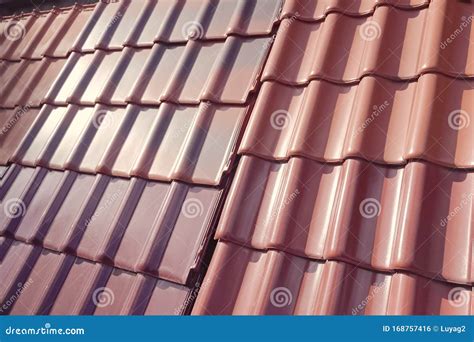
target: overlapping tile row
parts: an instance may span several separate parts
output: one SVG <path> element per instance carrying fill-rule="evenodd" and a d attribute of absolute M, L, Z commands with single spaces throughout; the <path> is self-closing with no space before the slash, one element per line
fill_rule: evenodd
<path fill-rule="evenodd" d="M 68 171 L 55 171 L 39 167 L 33 168 L 15 165 L 10 166 L 0 183 L 0 200 L 2 208 L 0 215 L 0 235 L 35 244 L 63 253 L 73 254 L 91 261 L 101 262 L 135 272 L 147 273 L 164 279 L 183 284 L 193 280 L 200 267 L 200 261 L 206 246 L 210 229 L 215 225 L 215 216 L 221 194 L 219 189 L 174 182 L 168 183 L 148 181 L 137 178 L 126 179 L 101 175 L 89 175 Z"/>
<path fill-rule="evenodd" d="M 425 7 L 429 4 L 430 0 L 345 0 L 320 0 L 316 1 L 306 0 L 286 0 L 282 9 L 280 18 L 296 17 L 300 20 L 311 21 L 317 21 L 322 19 L 330 13 L 335 12 L 341 13 L 354 16 L 358 15 L 360 16 L 373 13 L 378 6 L 391 6 L 402 9 L 412 9 L 420 7 Z"/>
<path fill-rule="evenodd" d="M 0 71 L 2 74 L 2 82 L 0 85 L 0 108 L 13 108 L 17 106 L 30 106 L 37 107 L 41 106 L 43 99 L 64 66 L 67 60 L 62 58 L 54 58 L 44 57 L 43 59 L 34 61 L 30 60 L 23 60 L 19 62 L 0 61 Z"/>
<path fill-rule="evenodd" d="M 13 132 L 8 136 L 15 142 L 2 145 L 2 163 L 12 162 L 29 166 L 42 166 L 50 169 L 71 170 L 86 173 L 101 173 L 114 176 L 129 177 L 136 176 L 148 179 L 167 181 L 179 180 L 194 184 L 217 185 L 221 184 L 222 177 L 228 170 L 234 157 L 235 146 L 247 112 L 247 107 L 219 105 L 203 102 L 199 105 L 187 106 L 164 103 L 157 107 L 145 107 L 130 104 L 126 107 L 115 107 L 100 105 L 93 107 L 84 107 L 73 105 L 62 107 L 44 105 L 39 114 L 27 112 L 21 116 L 22 121 L 15 122 L 10 118 L 5 125 L 9 127 L 13 125 L 30 125 L 22 140 Z M 33 116 L 38 118 L 31 124 Z"/>
<path fill-rule="evenodd" d="M 264 82 L 260 91 L 242 142 L 239 149 L 239 153 L 256 155 L 269 159 L 286 160 L 293 156 L 303 156 L 325 162 L 340 162 L 349 157 L 355 157 L 386 164 L 404 164 L 411 159 L 422 159 L 450 167 L 474 168 L 474 80 L 453 79 L 439 74 L 425 74 L 415 81 L 398 82 L 378 77 L 364 77 L 359 83 L 350 85 L 336 84 L 321 80 L 313 80 L 306 86 L 295 87 L 273 82 Z"/>
<path fill-rule="evenodd" d="M 474 227 L 474 175 L 473 171 L 450 170 L 426 162 L 411 162 L 403 168 L 387 167 L 356 159 L 350 159 L 339 165 L 324 164 L 300 157 L 291 158 L 288 162 L 279 163 L 244 155 L 240 162 L 217 229 L 216 238 L 263 250 L 275 249 L 318 260 L 342 260 L 376 270 L 388 271 L 405 270 L 425 276 L 455 283 L 470 284 L 474 283 L 474 266 L 472 262 Z"/>
<path fill-rule="evenodd" d="M 352 16 L 338 12 L 329 12 L 321 22 L 299 20 L 298 14 L 282 20 L 271 52 L 262 76 L 262 80 L 275 80 L 289 84 L 305 84 L 314 79 L 323 79 L 339 83 L 358 82 L 364 75 L 377 75 L 396 80 L 416 79 L 422 73 L 435 72 L 454 77 L 474 77 L 474 71 L 473 18 L 473 5 L 459 1 L 433 0 L 428 6 L 409 9 L 401 9 L 391 6 L 378 6 L 370 16 Z"/>
<path fill-rule="evenodd" d="M 168 0 L 154 0 L 140 1 L 122 0 L 114 2 L 102 2 L 92 5 L 78 5 L 68 8 L 55 8 L 51 11 L 35 12 L 1 19 L 0 24 L 9 34 L 1 38 L 6 47 L 0 55 L 0 59 L 16 61 L 22 59 L 37 59 L 44 56 L 65 57 L 72 51 L 91 52 L 97 49 L 110 50 L 122 50 L 125 46 L 144 47 L 152 47 L 156 42 L 173 43 L 184 43 L 189 40 L 210 40 L 219 39 L 224 40 L 230 35 L 251 36 L 269 35 L 280 13 L 283 0 L 205 0 L 176 1 Z"/>
<path fill-rule="evenodd" d="M 17 15 L 8 17 L 0 18 L 0 28 L 4 34 L 0 38 L 0 43 L 2 47 L 0 54 L 0 59 L 6 60 L 17 61 L 21 59 L 40 59 L 44 56 L 55 57 L 66 57 L 74 48 L 74 43 L 79 37 L 94 10 L 95 4 L 87 5 L 76 4 L 72 7 L 60 8 L 54 8 L 49 11 L 35 11 L 31 13 Z"/>
<path fill-rule="evenodd" d="M 193 314 L 211 314 L 215 315 L 234 314 L 254 314 L 346 315 L 473 315 L 472 302 L 474 298 L 471 287 L 451 284 L 435 281 L 416 275 L 400 272 L 390 274 L 371 271 L 342 262 L 334 261 L 320 262 L 294 256 L 281 251 L 259 251 L 246 248 L 230 243 L 219 242 L 207 274 L 193 309 Z"/>
<path fill-rule="evenodd" d="M 22 106 L 12 109 L 0 109 L 0 165 L 7 165 L 13 153 L 18 147 L 23 138 L 35 120 L 39 113 L 39 109 L 26 106 Z"/>
<path fill-rule="evenodd" d="M 0 315 L 10 314 L 19 315 L 43 315 L 47 314 L 64 315 L 94 314 L 99 315 L 127 315 L 158 314 L 175 315 L 184 313 L 187 308 L 188 297 L 191 292 L 189 288 L 145 275 L 130 272 L 70 255 L 56 252 L 47 249 L 0 237 L 0 274 L 2 281 L 0 285 Z"/>
<path fill-rule="evenodd" d="M 125 48 L 121 51 L 108 51 L 98 50 L 92 54 L 72 53 L 63 69 L 42 102 L 63 105 L 69 103 L 89 105 L 99 102 L 107 104 L 124 105 L 128 102 L 139 104 L 158 104 L 164 101 L 185 104 L 197 104 L 201 101 L 210 101 L 229 104 L 243 104 L 254 89 L 272 38 L 250 38 L 230 37 L 221 42 L 207 41 L 190 41 L 185 45 L 170 45 L 156 44 L 150 49 Z"/>

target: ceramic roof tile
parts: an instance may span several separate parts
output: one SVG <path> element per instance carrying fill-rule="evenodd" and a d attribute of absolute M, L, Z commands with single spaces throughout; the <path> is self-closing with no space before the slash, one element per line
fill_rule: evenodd
<path fill-rule="evenodd" d="M 247 107 L 235 107 L 205 103 L 198 106 L 184 106 L 164 103 L 158 108 L 144 107 L 129 104 L 127 108 L 98 105 L 94 108 L 71 105 L 65 107 L 43 106 L 39 116 L 9 160 L 27 166 L 42 166 L 55 169 L 68 169 L 90 173 L 104 173 L 115 176 L 129 177 L 134 176 L 164 181 L 179 180 L 200 184 L 219 185 L 222 177 L 228 170 L 233 157 L 236 142 L 247 111 Z"/>
<path fill-rule="evenodd" d="M 221 217 L 216 237 L 260 249 L 272 248 L 315 259 L 331 259 L 347 261 L 383 271 L 403 270 L 457 283 L 470 283 L 474 281 L 470 256 L 473 246 L 470 237 L 474 232 L 472 217 L 474 210 L 474 173 L 460 170 L 454 171 L 423 162 L 413 162 L 402 168 L 392 168 L 378 165 L 359 160 L 347 160 L 341 165 L 328 165 L 298 157 L 284 163 L 269 162 L 255 157 L 244 156 L 241 160 Z"/>
<path fill-rule="evenodd" d="M 344 13 L 350 15 L 363 15 L 373 13 L 377 6 L 386 5 L 404 9 L 408 9 L 427 6 L 431 0 L 346 0 L 321 0 L 317 1 L 303 0 L 286 0 L 282 9 L 281 18 L 290 17 L 296 17 L 301 20 L 314 21 L 322 19 L 329 13 L 334 12 Z"/>
<path fill-rule="evenodd" d="M 63 105 L 70 103 L 89 105 L 99 102 L 108 104 L 125 105 L 127 101 L 139 104 L 158 104 L 163 101 L 168 101 L 186 104 L 196 104 L 205 100 L 230 104 L 242 104 L 246 102 L 249 93 L 253 91 L 271 40 L 267 38 L 251 38 L 229 37 L 223 42 L 203 42 L 191 41 L 184 45 L 167 45 L 157 44 L 151 49 L 142 49 L 128 48 L 116 52 L 98 50 L 93 54 L 72 53 L 54 85 L 46 95 L 45 102 L 52 104 Z"/>
<path fill-rule="evenodd" d="M 190 290 L 186 287 L 144 275 L 130 272 L 67 255 L 58 253 L 20 242 L 2 238 L 0 242 L 3 255 L 0 265 L 0 273 L 3 279 L 0 295 L 1 312 L 19 315 L 43 314 L 61 314 L 65 315 L 90 314 L 166 314 L 170 315 L 181 313 L 186 309 L 186 299 Z"/>
<path fill-rule="evenodd" d="M 472 292 L 471 287 L 463 287 L 435 281 L 411 274 L 399 272 L 393 274 L 379 273 L 363 269 L 343 262 L 329 261 L 323 263 L 298 257 L 279 251 L 258 251 L 245 248 L 229 243 L 219 242 L 209 269 L 193 310 L 193 314 L 211 314 L 215 315 L 236 314 L 267 314 L 330 315 L 339 314 L 352 315 L 472 315 L 470 304 Z M 457 295 L 463 298 L 462 302 L 456 301 Z"/>
<path fill-rule="evenodd" d="M 5 79 L 5 85 L 2 92 L 1 103 L 1 107 L 8 108 L 25 105 L 34 106 L 39 106 L 42 102 L 43 98 L 48 90 L 55 80 L 66 61 L 64 59 L 48 58 L 43 58 L 42 60 L 36 61 L 24 60 L 14 63 L 8 63 L 7 68 L 13 70 L 7 72 L 9 76 L 14 72 L 12 76 Z"/>
<path fill-rule="evenodd" d="M 474 77 L 473 46 L 470 41 L 472 34 L 472 5 L 455 1 L 433 0 L 428 8 L 420 8 L 409 10 L 403 10 L 390 6 L 378 6 L 371 16 L 350 16 L 337 12 L 329 13 L 322 22 L 306 22 L 291 18 L 284 19 L 281 24 L 267 64 L 262 76 L 263 80 L 276 80 L 290 84 L 304 84 L 313 79 L 320 78 L 341 83 L 355 82 L 365 75 L 373 74 L 393 79 L 413 79 L 426 72 L 437 72 L 451 76 Z"/>
<path fill-rule="evenodd" d="M 292 156 L 304 156 L 320 161 L 339 162 L 349 157 L 358 157 L 385 164 L 403 164 L 412 159 L 423 159 L 451 167 L 474 168 L 474 125 L 468 124 L 474 121 L 474 81 L 454 79 L 438 74 L 424 74 L 415 82 L 397 82 L 377 77 L 364 77 L 359 83 L 351 85 L 339 85 L 316 79 L 303 87 L 294 87 L 272 82 L 264 82 L 257 101 L 239 151 L 277 160 L 286 160 Z"/>
<path fill-rule="evenodd" d="M 149 273 L 171 281 L 184 284 L 194 276 L 205 248 L 208 234 L 215 221 L 214 216 L 218 207 L 221 190 L 180 183 L 160 183 L 135 178 L 127 179 L 110 177 L 103 175 L 87 175 L 70 171 L 62 172 L 38 167 L 37 169 L 12 165 L 2 181 L 0 196 L 3 209 L 0 215 L 0 234 L 14 237 L 18 240 L 42 245 L 50 249 L 76 255 L 91 261 L 106 262 L 130 271 Z"/>
<path fill-rule="evenodd" d="M 98 48 L 110 50 L 118 50 L 126 46 L 152 46 L 154 42 L 175 43 L 181 43 L 192 40 L 224 39 L 230 35 L 253 36 L 270 34 L 274 23 L 277 21 L 282 2 L 281 0 L 223 0 L 219 1 L 211 0 L 202 1 L 198 0 L 183 1 L 157 0 L 144 2 L 125 0 L 120 2 L 110 3 L 99 3 L 88 23 L 75 45 L 75 49 L 82 52 L 91 51 Z"/>
<path fill-rule="evenodd" d="M 22 58 L 27 59 L 40 59 L 44 56 L 63 57 L 67 56 L 72 49 L 75 41 L 84 27 L 94 8 L 94 5 L 81 5 L 77 4 L 71 7 L 57 8 L 47 11 L 37 11 L 8 19 L 0 20 L 10 34 L 3 38 L 8 45 L 0 55 L 0 59 L 13 60 L 18 61 Z"/>
<path fill-rule="evenodd" d="M 18 107 L 14 109 L 0 109 L 0 116 L 2 121 L 0 133 L 0 165 L 4 165 L 7 164 L 23 138 L 36 118 L 40 110 L 37 109 L 24 106 L 22 107 Z"/>

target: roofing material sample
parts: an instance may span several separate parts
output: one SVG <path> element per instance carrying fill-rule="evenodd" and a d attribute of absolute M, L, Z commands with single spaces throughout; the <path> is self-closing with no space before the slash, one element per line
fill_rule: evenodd
<path fill-rule="evenodd" d="M 54 8 L 49 11 L 37 11 L 30 14 L 24 14 L 0 20 L 0 22 L 4 28 L 3 32 L 7 32 L 12 39 L 0 54 L 0 59 L 19 61 L 21 58 L 26 59 L 40 59 L 44 56 L 59 57 L 66 57 L 72 48 L 71 44 L 77 39 L 79 34 L 92 13 L 95 5 L 83 5 L 77 4 L 72 7 L 62 8 Z"/>
<path fill-rule="evenodd" d="M 131 102 L 138 104 L 158 104 L 164 101 L 186 104 L 197 104 L 201 101 L 210 101 L 229 104 L 242 104 L 246 102 L 249 92 L 253 91 L 271 40 L 267 38 L 250 38 L 230 37 L 222 42 L 206 42 L 190 41 L 185 45 L 167 45 L 157 44 L 151 49 L 141 49 L 129 48 L 115 52 L 98 50 L 93 54 L 72 53 L 54 85 L 50 89 L 44 100 L 46 103 L 60 105 L 71 103 L 86 105 L 92 105 L 98 102 L 109 104 L 122 105 Z"/>
<path fill-rule="evenodd" d="M 471 260 L 473 242 L 470 238 L 474 233 L 472 218 L 474 211 L 474 172 L 448 170 L 425 162 L 413 162 L 402 168 L 391 168 L 353 159 L 347 160 L 341 165 L 322 164 L 303 158 L 293 158 L 287 163 L 272 162 L 253 157 L 244 156 L 241 160 L 223 211 L 216 235 L 220 239 L 230 241 L 260 249 L 272 248 L 311 258 L 344 260 L 375 269 L 389 271 L 402 269 L 427 276 L 459 283 L 473 283 L 474 267 Z"/>
<path fill-rule="evenodd" d="M 323 21 L 313 22 L 300 21 L 297 16 L 282 21 L 262 77 L 263 80 L 276 80 L 289 84 L 305 84 L 314 79 L 323 79 L 341 83 L 357 82 L 362 76 L 374 74 L 397 80 L 416 79 L 421 73 L 436 72 L 451 76 L 470 77 L 474 76 L 474 53 L 469 38 L 473 29 L 470 23 L 472 12 L 472 4 L 440 0 L 433 0 L 428 8 L 399 9 L 391 6 L 377 6 L 372 16 L 350 16 L 336 12 L 327 14 Z M 453 32 L 459 32 L 458 37 L 447 44 L 447 39 Z M 453 18 L 445 21 L 445 17 Z M 449 48 L 442 47 L 449 44 Z"/>
<path fill-rule="evenodd" d="M 0 289 L 0 303 L 5 303 L 1 310 L 1 314 L 30 315 L 34 314 L 41 315 L 47 314 L 66 315 L 91 314 L 99 315 L 104 314 L 114 315 L 121 314 L 181 314 L 186 306 L 184 304 L 190 291 L 188 288 L 144 275 L 125 271 L 65 254 L 58 253 L 39 247 L 0 237 L 0 272 L 2 283 Z"/>
<path fill-rule="evenodd" d="M 22 60 L 21 62 L 4 62 L 6 70 L 6 74 L 5 81 L 0 100 L 0 107 L 7 108 L 13 108 L 16 106 L 22 106 L 27 105 L 37 107 L 41 105 L 44 96 L 55 80 L 58 74 L 63 67 L 66 61 L 65 59 L 59 59 L 46 57 L 39 61 Z"/>
<path fill-rule="evenodd" d="M 252 36 L 267 35 L 271 33 L 273 25 L 276 21 L 282 4 L 282 0 L 225 0 L 218 1 L 210 0 L 203 1 L 199 0 L 177 1 L 166 0 L 138 1 L 126 0 L 114 3 L 99 3 L 77 42 L 73 45 L 75 50 L 85 52 L 99 48 L 109 50 L 121 49 L 125 46 L 150 47 L 156 42 L 173 43 L 181 43 L 192 40 L 224 39 L 230 35 Z"/>
<path fill-rule="evenodd" d="M 39 116 L 10 160 L 23 165 L 34 166 L 39 165 L 50 168 L 63 170 L 68 169 L 89 173 L 102 173 L 124 177 L 139 176 L 144 178 L 167 181 L 180 180 L 198 184 L 219 185 L 223 174 L 227 171 L 231 161 L 237 139 L 247 111 L 247 107 L 235 107 L 201 102 L 199 106 L 182 106 L 169 103 L 164 103 L 158 108 L 129 105 L 125 108 L 98 105 L 93 108 L 70 105 L 66 107 L 43 106 Z"/>
<path fill-rule="evenodd" d="M 390 274 L 373 272 L 341 262 L 329 261 L 323 263 L 298 257 L 279 251 L 257 251 L 229 243 L 219 242 L 199 295 L 193 310 L 193 314 L 274 314 L 327 315 L 335 314 L 356 315 L 366 314 L 393 315 L 472 315 L 471 305 L 472 295 L 471 287 L 463 287 L 431 280 L 418 276 L 405 273 Z"/>
<path fill-rule="evenodd" d="M 31 168 L 12 165 L 2 180 L 0 191 L 1 202 L 4 209 L 0 214 L 0 235 L 7 235 L 18 240 L 42 245 L 50 249 L 76 255 L 92 261 L 104 261 L 134 272 L 149 273 L 174 282 L 185 284 L 193 277 L 205 248 L 209 231 L 213 225 L 221 190 L 177 183 L 158 183 L 135 178 L 129 180 L 101 175 L 87 175 L 68 171 L 64 172 L 40 168 Z M 20 208 L 20 215 L 12 214 L 11 210 Z"/>
<path fill-rule="evenodd" d="M 264 82 L 240 148 L 239 153 L 248 153 L 271 159 L 286 160 L 292 156 L 303 156 L 321 161 L 340 162 L 349 157 L 356 157 L 387 164 L 403 164 L 412 159 L 423 159 L 451 167 L 474 168 L 474 125 L 468 125 L 474 118 L 474 80 L 453 79 L 439 74 L 424 74 L 418 80 L 410 82 L 397 82 L 373 76 L 364 77 L 359 83 L 351 85 L 339 85 L 320 80 L 314 80 L 304 87 L 293 87 L 273 82 Z"/>
<path fill-rule="evenodd" d="M 24 136 L 27 132 L 39 113 L 39 109 L 24 106 L 13 109 L 0 109 L 1 130 L 0 131 L 0 165 L 6 165 L 19 145 Z"/>

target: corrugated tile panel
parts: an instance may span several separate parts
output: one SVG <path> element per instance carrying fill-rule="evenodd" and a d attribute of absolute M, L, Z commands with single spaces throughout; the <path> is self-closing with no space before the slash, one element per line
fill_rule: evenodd
<path fill-rule="evenodd" d="M 148 273 L 164 279 L 184 284 L 193 277 L 205 248 L 209 231 L 213 225 L 222 190 L 174 182 L 166 183 L 147 181 L 137 178 L 127 179 L 98 175 L 89 175 L 68 171 L 64 172 L 40 168 L 32 168 L 12 165 L 0 182 L 0 201 L 3 209 L 0 213 L 0 235 L 13 237 L 18 240 L 42 245 L 50 249 L 75 255 L 93 261 L 102 261 L 130 271 Z"/>
<path fill-rule="evenodd" d="M 321 80 L 314 80 L 304 87 L 294 87 L 272 82 L 264 82 L 240 148 L 240 153 L 248 153 L 271 159 L 286 160 L 292 156 L 304 156 L 320 161 L 339 162 L 349 157 L 358 157 L 386 164 L 404 164 L 410 159 L 423 159 L 451 167 L 474 168 L 474 123 L 474 93 L 474 80 L 453 79 L 439 74 L 424 74 L 415 82 L 397 82 L 378 77 L 364 77 L 359 83 L 351 85 L 334 84 Z"/>
<path fill-rule="evenodd" d="M 244 156 L 241 160 L 221 217 L 216 237 L 260 249 L 272 248 L 315 259 L 331 259 L 347 261 L 384 271 L 403 270 L 457 283 L 472 283 L 474 279 L 472 259 L 474 228 L 474 172 L 447 169 L 424 162 L 412 162 L 403 168 L 392 168 L 352 159 L 337 165 L 322 164 L 308 159 L 296 157 L 285 163 L 271 162 L 254 157 Z"/>
<path fill-rule="evenodd" d="M 247 111 L 247 107 L 233 107 L 202 102 L 199 106 L 185 106 L 163 103 L 157 108 L 129 105 L 125 107 L 111 107 L 100 105 L 93 107 L 80 107 L 76 105 L 65 107 L 43 106 L 37 119 L 10 160 L 23 165 L 34 166 L 38 165 L 54 169 L 67 169 L 90 173 L 103 173 L 116 176 L 128 177 L 135 176 L 163 181 L 180 180 L 197 184 L 219 185 L 223 174 L 227 172 L 233 157 L 236 142 Z"/>
<path fill-rule="evenodd" d="M 0 165 L 6 165 L 19 145 L 24 136 L 28 131 L 39 113 L 39 109 L 32 108 L 25 106 L 21 107 L 18 107 L 14 109 L 0 109 L 0 128 L 1 126 L 0 135 Z"/>
<path fill-rule="evenodd" d="M 224 39 L 230 35 L 253 36 L 270 34 L 274 23 L 278 18 L 281 8 L 282 0 L 199 0 L 177 1 L 165 0 L 137 1 L 126 0 L 110 4 L 99 3 L 80 37 L 75 43 L 74 50 L 83 52 L 92 51 L 98 48 L 109 50 L 121 49 L 125 46 L 152 46 L 155 42 L 178 43 L 194 40 Z"/>
<path fill-rule="evenodd" d="M 286 0 L 282 9 L 281 18 L 292 17 L 296 17 L 301 20 L 312 21 L 321 20 L 328 14 L 332 12 L 337 12 L 355 16 L 356 15 L 364 15 L 373 13 L 377 6 L 391 6 L 403 9 L 410 9 L 420 7 L 424 7 L 428 5 L 431 0 L 320 0 L 316 1 L 310 0 Z"/>
<path fill-rule="evenodd" d="M 323 79 L 341 83 L 356 82 L 363 76 L 373 74 L 397 80 L 413 79 L 426 72 L 437 72 L 456 77 L 474 77 L 474 45 L 472 39 L 474 32 L 472 4 L 445 0 L 433 0 L 428 7 L 404 10 L 389 6 L 377 6 L 372 16 L 351 16 L 336 12 L 328 14 L 323 22 L 306 22 L 293 18 L 284 19 L 281 23 L 271 52 L 262 77 L 263 80 L 276 80 L 289 84 L 304 84 L 313 79 Z"/>
<path fill-rule="evenodd" d="M 0 289 L 0 314 L 8 313 L 16 315 L 41 315 L 50 314 L 63 315 L 94 314 L 98 315 L 141 314 L 164 314 L 171 315 L 183 313 L 186 308 L 186 300 L 190 292 L 188 288 L 159 279 L 140 274 L 129 272 L 69 255 L 55 252 L 39 247 L 0 237 L 0 273 L 2 281 Z"/>
<path fill-rule="evenodd" d="M 190 41 L 185 45 L 170 45 L 156 44 L 150 49 L 126 48 L 122 51 L 108 51 L 98 50 L 93 54 L 72 53 L 54 85 L 45 98 L 46 103 L 63 105 L 69 103 L 89 105 L 99 102 L 107 104 L 122 105 L 131 102 L 138 104 L 158 104 L 164 101 L 188 104 L 197 104 L 203 100 L 231 104 L 241 104 L 246 102 L 248 94 L 254 89 L 272 38 L 251 38 L 229 37 L 225 41 L 217 42 Z"/>
<path fill-rule="evenodd" d="M 193 310 L 194 314 L 254 314 L 342 315 L 472 315 L 471 305 L 472 295 L 471 287 L 464 287 L 431 280 L 420 276 L 404 273 L 385 274 L 367 270 L 343 262 L 329 261 L 323 263 L 298 257 L 279 251 L 269 251 L 265 252 L 248 249 L 229 243 L 219 242 L 209 269 Z"/>
<path fill-rule="evenodd" d="M 0 54 L 0 59 L 19 61 L 21 58 L 28 59 L 39 59 L 44 56 L 61 57 L 66 57 L 73 48 L 74 43 L 85 26 L 94 9 L 95 5 L 89 5 L 83 6 L 78 4 L 74 6 L 66 8 L 55 8 L 51 11 L 39 12 L 35 12 L 16 17 L 1 20 L 3 28 L 2 32 L 6 32 L 1 43 L 6 45 Z"/>
<path fill-rule="evenodd" d="M 0 70 L 4 73 L 2 77 L 2 89 L 0 92 L 0 107 L 7 108 L 13 108 L 16 106 L 22 106 L 26 105 L 39 107 L 44 97 L 66 62 L 66 59 L 46 57 L 36 61 L 27 60 L 23 60 L 19 62 L 13 62 L 3 61 L 0 66 Z"/>

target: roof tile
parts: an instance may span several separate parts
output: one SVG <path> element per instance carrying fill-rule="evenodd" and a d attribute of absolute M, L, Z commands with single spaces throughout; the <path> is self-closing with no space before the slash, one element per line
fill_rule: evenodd
<path fill-rule="evenodd" d="M 313 79 L 321 78 L 335 82 L 344 83 L 355 82 L 364 76 L 373 74 L 397 80 L 413 79 L 426 72 L 437 72 L 451 76 L 470 77 L 474 76 L 473 52 L 469 37 L 469 24 L 472 13 L 471 5 L 450 1 L 434 1 L 430 7 L 412 10 L 402 10 L 389 6 L 377 7 L 373 15 L 366 17 L 354 17 L 339 13 L 329 13 L 323 22 L 305 22 L 292 18 L 283 19 L 276 37 L 269 59 L 262 76 L 262 80 L 276 80 L 289 84 L 304 84 Z M 459 32 L 447 50 L 445 47 L 447 40 L 453 32 Z M 453 20 L 444 20 L 447 15 Z"/>
<path fill-rule="evenodd" d="M 219 242 L 209 269 L 193 310 L 193 314 L 211 314 L 215 315 L 232 314 L 267 314 L 332 315 L 336 314 L 355 315 L 468 315 L 472 314 L 470 306 L 471 287 L 462 287 L 435 281 L 418 276 L 399 272 L 393 274 L 379 273 L 363 269 L 343 262 L 329 261 L 323 263 L 298 257 L 279 251 L 258 251 L 245 248 L 229 243 Z M 467 299 L 459 303 L 448 299 L 457 295 Z"/>
<path fill-rule="evenodd" d="M 474 125 L 469 125 L 470 120 L 474 122 L 474 85 L 473 81 L 453 79 L 437 74 L 424 74 L 415 82 L 397 82 L 377 77 L 364 77 L 359 83 L 352 85 L 339 85 L 320 80 L 314 80 L 304 87 L 294 87 L 272 82 L 264 82 L 257 101 L 239 151 L 277 160 L 286 160 L 292 156 L 303 156 L 321 161 L 339 162 L 349 157 L 358 157 L 385 164 L 404 164 L 411 159 L 423 159 L 451 167 L 474 168 Z"/>
<path fill-rule="evenodd" d="M 463 171 L 446 169 L 422 162 L 411 162 L 404 168 L 391 168 L 353 159 L 347 160 L 341 165 L 328 165 L 297 157 L 283 163 L 276 163 L 252 157 L 244 156 L 241 160 L 223 211 L 216 235 L 217 238 L 261 249 L 272 248 L 315 259 L 334 259 L 352 262 L 375 269 L 386 271 L 402 269 L 428 276 L 459 283 L 470 283 L 474 281 L 470 256 L 472 249 L 472 239 L 465 239 L 474 233 L 474 226 L 471 219 L 474 212 L 474 173 Z"/>
<path fill-rule="evenodd" d="M 89 260 L 107 262 L 131 271 L 153 274 L 161 278 L 184 284 L 194 276 L 193 272 L 200 266 L 199 262 L 206 244 L 208 233 L 214 222 L 214 216 L 218 206 L 221 190 L 177 183 L 163 183 L 147 181 L 135 178 L 129 179 L 115 178 L 102 175 L 97 176 L 49 170 L 39 167 L 35 169 L 12 165 L 2 182 L 0 197 L 6 209 L 1 213 L 0 235 L 8 235 L 29 243 L 34 242 L 56 251 L 70 253 Z M 8 214 L 14 208 L 21 210 L 19 214 Z"/>
<path fill-rule="evenodd" d="M 63 170 L 68 169 L 90 173 L 105 173 L 110 175 L 127 177 L 136 176 L 163 181 L 180 180 L 199 184 L 220 185 L 222 175 L 228 170 L 237 139 L 247 111 L 247 107 L 235 107 L 203 103 L 199 106 L 182 106 L 164 103 L 158 108 L 130 105 L 126 108 L 98 105 L 94 108 L 71 105 L 65 107 L 43 106 L 39 115 L 10 160 L 23 165 L 32 166 L 38 165 L 50 168 Z"/>

